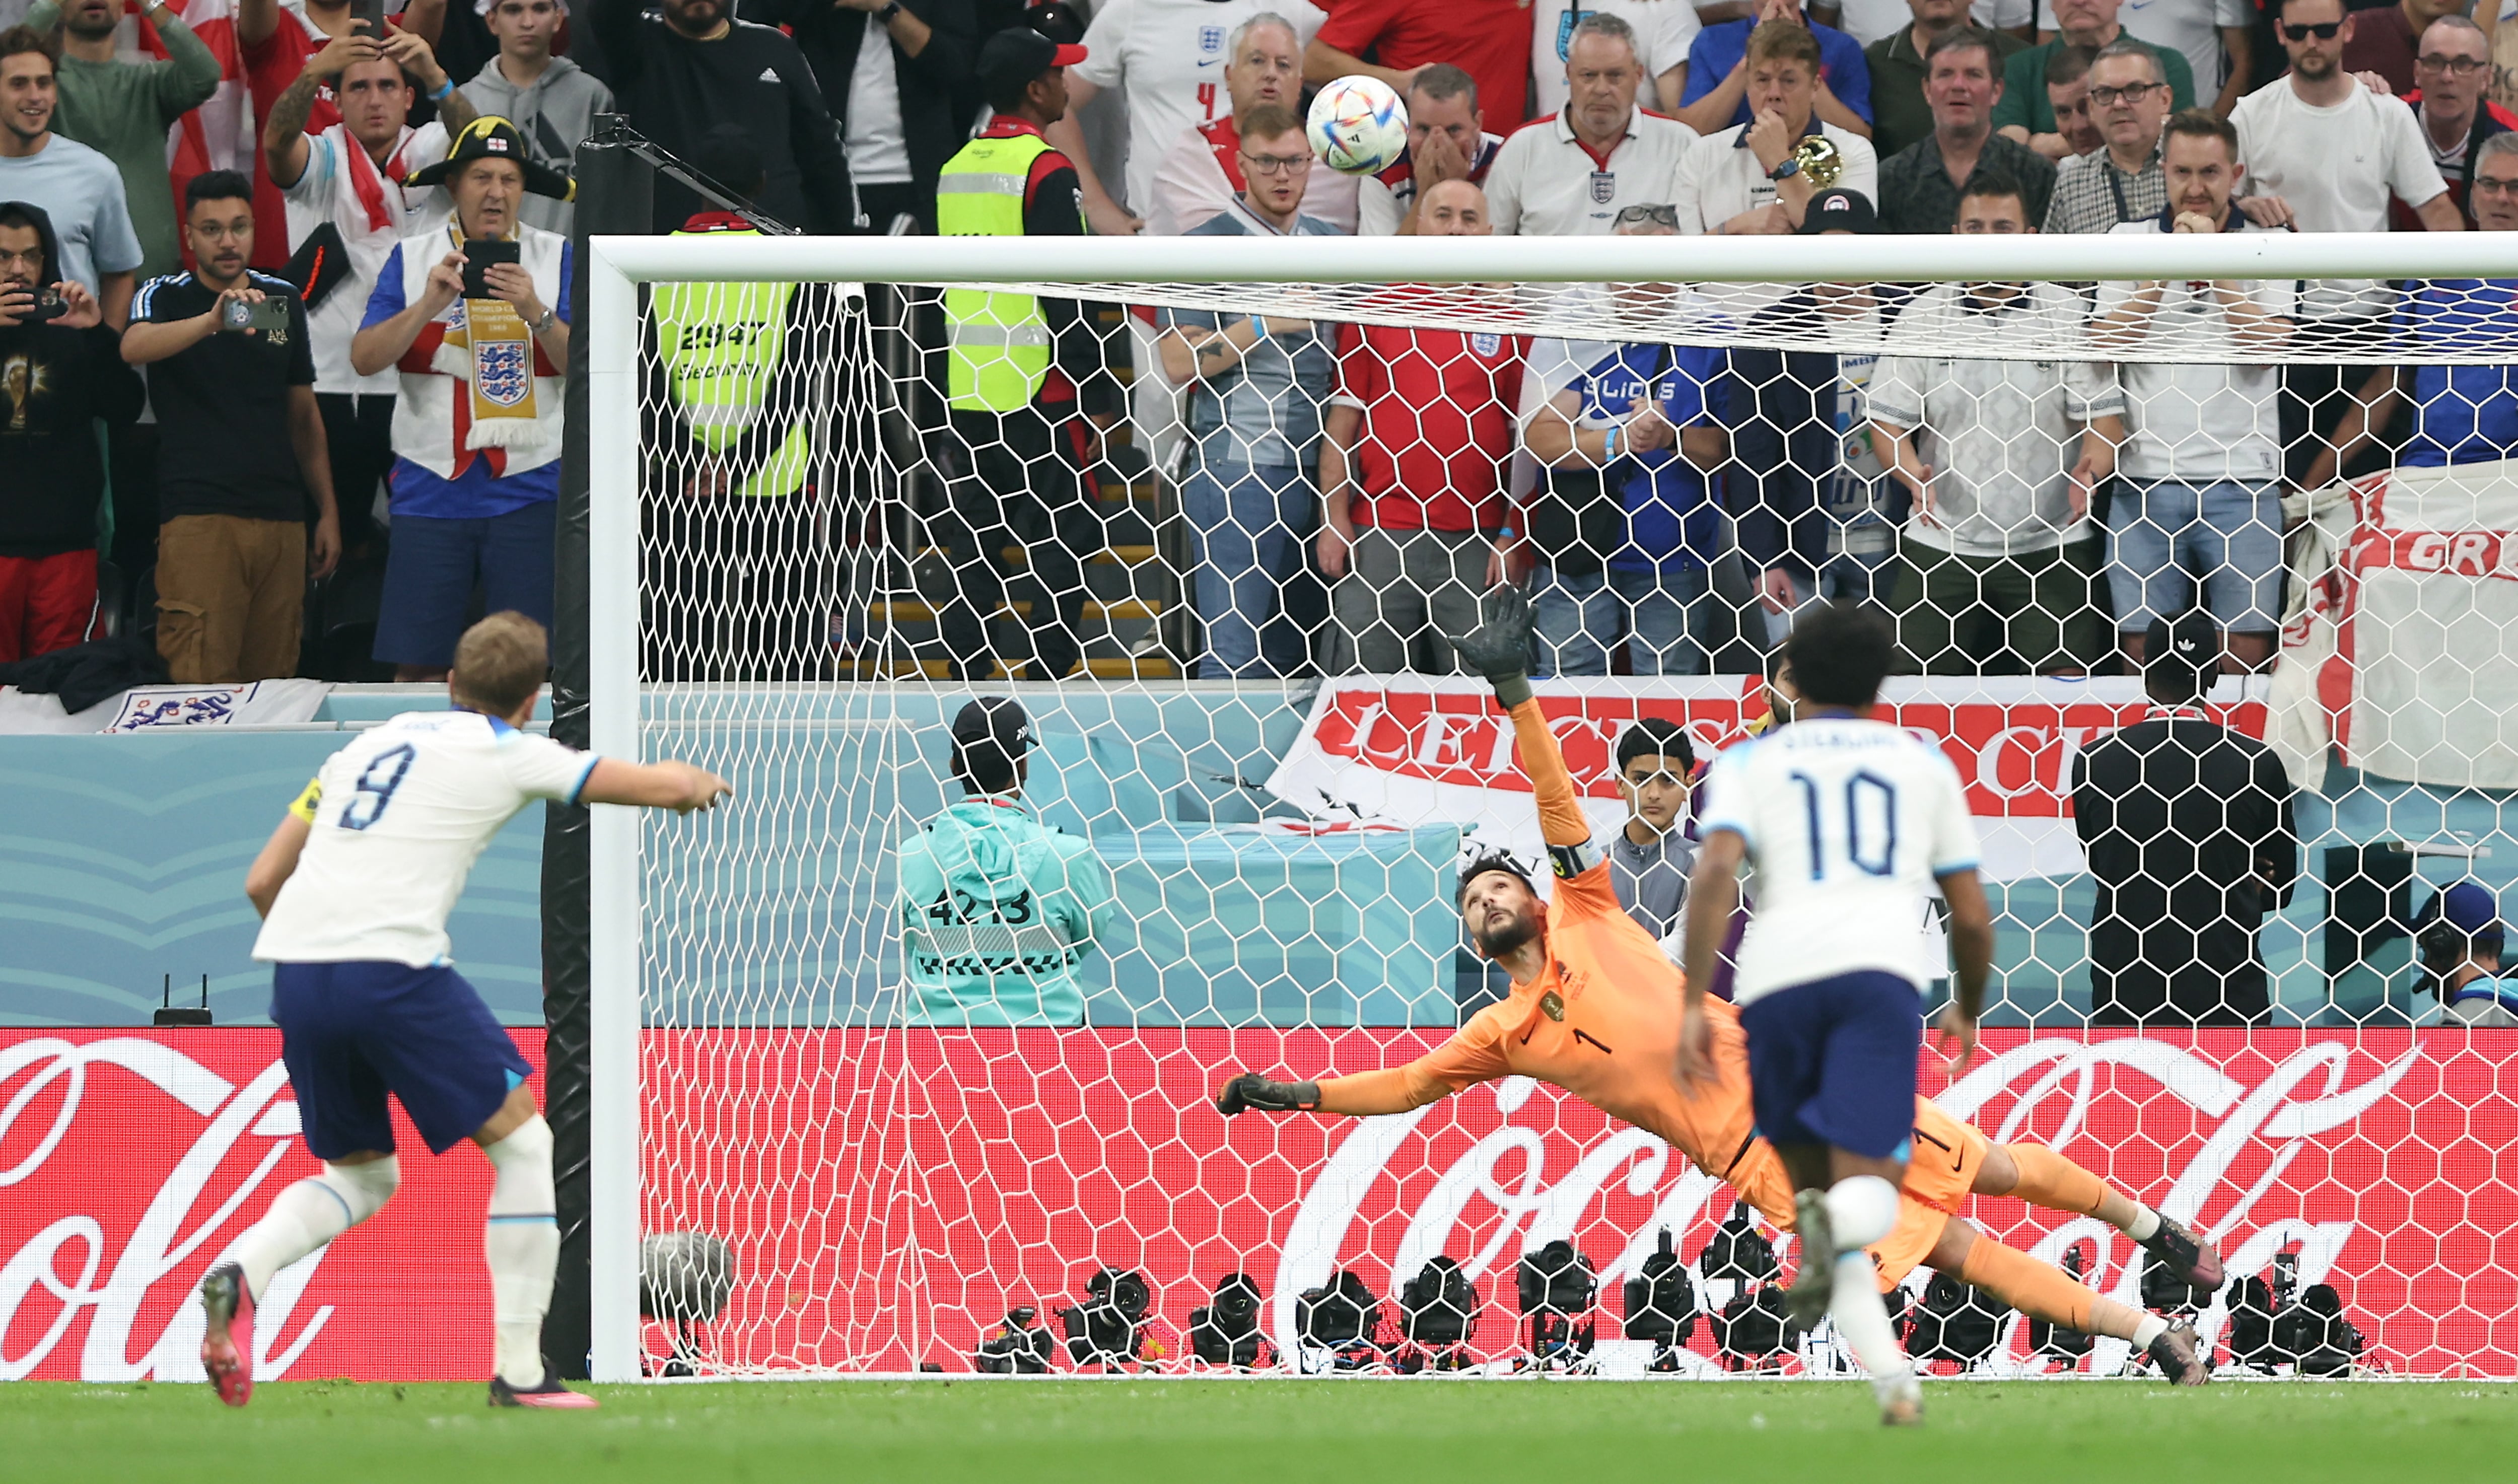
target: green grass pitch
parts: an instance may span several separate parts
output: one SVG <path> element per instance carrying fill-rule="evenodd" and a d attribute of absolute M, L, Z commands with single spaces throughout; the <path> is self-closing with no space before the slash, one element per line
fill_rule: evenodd
<path fill-rule="evenodd" d="M 678 1484 L 789 1481 L 945 1480 L 1318 1484 L 1506 1480 L 1565 1483 L 1823 1480 L 1846 1484 L 2001 1480 L 2008 1484 L 2345 1480 L 2448 1484 L 2518 1477 L 2518 1384 L 2226 1383 L 2181 1392 L 2153 1382 L 1946 1383 L 1928 1387 L 1929 1423 L 1919 1432 L 1885 1433 L 1862 1383 L 1277 1380 L 1177 1382 L 1123 1380 L 717 1384 L 601 1388 L 596 1414 L 490 1413 L 481 1386 L 306 1382 L 261 1386 L 248 1411 L 228 1413 L 200 1385 L 0 1384 L 0 1479 L 131 1483 L 236 1478 L 265 1484 L 558 1484 L 592 1478 Z"/>

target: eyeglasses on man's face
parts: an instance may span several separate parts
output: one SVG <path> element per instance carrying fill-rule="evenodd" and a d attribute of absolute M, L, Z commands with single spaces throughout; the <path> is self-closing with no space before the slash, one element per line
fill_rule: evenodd
<path fill-rule="evenodd" d="M 2422 71 L 2450 73 L 2460 76 L 2470 75 L 2489 65 L 2487 60 L 2461 56 L 2453 57 L 2434 54 L 2421 56 L 2416 59 L 2416 67 Z"/>
<path fill-rule="evenodd" d="M 2502 176 L 2477 175 L 2472 182 L 2472 192 L 2477 195 L 2505 196 L 2518 196 L 2518 174 Z"/>
<path fill-rule="evenodd" d="M 2290 41 L 2297 42 L 2307 41 L 2312 35 L 2322 40 L 2332 40 L 2339 32 L 2344 22 L 2339 22 L 2298 24 L 2283 22 L 2280 26 L 2281 31 Z"/>
<path fill-rule="evenodd" d="M 2092 85 L 2088 91 L 2088 99 L 2093 106 L 2102 108 L 2113 106 L 2119 102 L 2135 105 L 2154 90 L 2168 88 L 2167 83 L 2135 83 L 2118 87 L 2100 85 Z"/>
<path fill-rule="evenodd" d="M 1246 171 L 1257 174 L 1274 175 L 1309 169 L 1313 156 L 1258 155 L 1244 153 L 1240 156 Z"/>

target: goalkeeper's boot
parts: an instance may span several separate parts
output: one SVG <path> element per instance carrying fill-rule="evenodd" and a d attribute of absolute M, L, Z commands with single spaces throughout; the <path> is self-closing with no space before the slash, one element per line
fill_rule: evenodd
<path fill-rule="evenodd" d="M 2225 1282 L 2225 1269 L 2216 1248 L 2191 1229 L 2163 1215 L 2153 1236 L 2140 1244 L 2181 1282 L 2195 1289 L 2217 1292 Z"/>
<path fill-rule="evenodd" d="M 2170 1321 L 2169 1326 L 2148 1348 L 2147 1355 L 2166 1379 L 2179 1386 L 2202 1386 L 2210 1381 L 2210 1370 L 2202 1354 L 2198 1332 L 2189 1319 L 2180 1318 Z"/>
<path fill-rule="evenodd" d="M 1787 1320 L 1803 1332 L 1813 1328 L 1827 1313 L 1832 1295 L 1834 1263 L 1837 1255 L 1823 1191 L 1804 1189 L 1796 1193 L 1796 1233 L 1800 1248 L 1800 1264 L 1787 1296 Z"/>
<path fill-rule="evenodd" d="M 600 1404 L 593 1396 L 569 1390 L 563 1383 L 546 1372 L 542 1383 L 530 1388 L 516 1388 L 500 1377 L 494 1376 L 489 1385 L 489 1405 L 495 1408 L 529 1408 L 548 1410 L 595 1410 Z"/>
<path fill-rule="evenodd" d="M 1924 1420 L 1923 1401 L 1919 1377 L 1911 1372 L 1881 1391 L 1882 1420 L 1884 1425 L 1892 1427 L 1919 1426 Z"/>
<path fill-rule="evenodd" d="M 199 1291 L 207 1322 L 200 1354 L 205 1373 L 221 1401 L 232 1407 L 244 1407 L 251 1397 L 253 1357 L 252 1325 L 253 1302 L 241 1266 L 231 1261 L 214 1269 L 203 1279 Z"/>

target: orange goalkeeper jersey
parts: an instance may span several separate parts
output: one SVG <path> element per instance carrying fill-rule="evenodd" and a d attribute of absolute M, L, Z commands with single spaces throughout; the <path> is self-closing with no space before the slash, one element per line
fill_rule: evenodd
<path fill-rule="evenodd" d="M 1685 980 L 1654 939 L 1621 909 L 1605 858 L 1588 856 L 1589 826 L 1535 700 L 1511 712 L 1558 878 L 1545 919 L 1546 965 L 1533 981 L 1515 982 L 1507 998 L 1477 1013 L 1441 1046 L 1404 1066 L 1320 1081 L 1323 1107 L 1357 1115 L 1398 1113 L 1425 1106 L 1478 1083 L 1517 1073 L 1544 1081 L 1674 1146 L 1704 1172 L 1727 1183 L 1779 1229 L 1793 1229 L 1794 1192 L 1777 1155 L 1755 1131 L 1745 1036 L 1735 1006 L 1708 998 L 1716 1082 L 1683 1090 L 1675 1072 Z M 1876 1247 L 1883 1288 L 1892 1287 L 1932 1249 L 1944 1222 L 1964 1202 L 1987 1145 L 1983 1135 L 1920 1096 L 1917 1101 L 1918 1153 L 1935 1145 L 1947 1159 L 1921 1158 L 1910 1166 L 1897 1228 Z"/>
<path fill-rule="evenodd" d="M 1773 1178 L 1742 1184 L 1755 1141 L 1744 1036 L 1732 1006 L 1709 1000 L 1720 1084 L 1690 1097 L 1680 1087 L 1675 1073 L 1684 981 L 1655 940 L 1620 907 L 1606 857 L 1589 845 L 1589 825 L 1536 700 L 1511 712 L 1525 764 L 1532 778 L 1557 881 L 1544 922 L 1548 964 L 1533 981 L 1515 983 L 1507 998 L 1479 1012 L 1443 1045 L 1404 1067 L 1323 1081 L 1324 1105 L 1358 1113 L 1397 1113 L 1423 1106 L 1482 1081 L 1518 1073 L 1545 1081 L 1675 1146 L 1706 1172 L 1736 1183 L 1770 1219 L 1790 1224 L 1792 1195 L 1770 1152 L 1761 1151 Z"/>

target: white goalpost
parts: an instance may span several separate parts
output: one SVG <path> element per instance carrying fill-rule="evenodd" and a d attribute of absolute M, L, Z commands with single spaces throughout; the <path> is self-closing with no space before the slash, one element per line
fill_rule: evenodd
<path fill-rule="evenodd" d="M 2518 233 L 2117 237 L 1402 239 L 596 238 L 582 264 L 590 291 L 590 742 L 605 756 L 689 758 L 735 781 L 728 808 L 683 819 L 593 808 L 591 893 L 591 1377 L 959 1373 L 1012 1308 L 1038 1308 L 1062 1372 L 1119 1362 L 1068 1347 L 1058 1317 L 1103 1272 L 1143 1277 L 1126 1364 L 1162 1373 L 1203 1369 L 1191 1321 L 1229 1273 L 1250 1276 L 1277 1366 L 1330 1365 L 1301 1294 L 1353 1270 L 1380 1301 L 1388 1357 L 1403 1354 L 1395 1295 L 1432 1254 L 1457 1259 L 1484 1306 L 1465 1363 L 1506 1369 L 1524 1351 L 1514 1263 L 1561 1237 L 1597 1265 L 1601 1371 L 1643 1370 L 1617 1296 L 1670 1229 L 1704 1316 L 1678 1374 L 1735 1370 L 1713 1321 L 1745 1280 L 1715 1275 L 1702 1255 L 1732 1200 L 1679 1155 L 1545 1088 L 1511 1078 L 1395 1119 L 1224 1122 L 1204 1100 L 1235 1069 L 1354 1072 L 1421 1055 L 1488 990 L 1459 946 L 1450 873 L 1464 831 L 1514 840 L 1509 749 L 1471 743 L 1484 692 L 1436 677 L 1347 675 L 1307 530 L 1266 584 L 1308 674 L 1200 677 L 1222 518 L 1189 502 L 1201 439 L 1118 420 L 1090 447 L 1076 593 L 1052 591 L 1073 532 L 1054 521 L 971 541 L 969 434 L 944 410 L 940 298 L 957 285 L 1135 310 L 1411 328 L 1519 346 L 1517 424 L 1621 344 L 1838 357 L 1771 456 L 1756 454 L 1753 380 L 1700 389 L 1742 481 L 1808 430 L 1836 453 L 1807 476 L 1834 553 L 1867 526 L 1873 575 L 1894 571 L 1899 492 L 1872 461 L 1856 368 L 1887 358 L 2155 366 L 2518 367 Z M 1946 1099 L 1997 1139 L 2040 1139 L 2215 1236 L 2236 1279 L 2279 1270 L 2329 1288 L 2368 1342 L 2360 1364 L 2401 1375 L 2518 1375 L 2505 1335 L 2518 1306 L 2518 1195 L 2458 1119 L 2518 1096 L 2518 1033 L 2446 1025 L 2398 916 L 2456 880 L 2518 891 L 2518 460 L 2385 471 L 2414 414 L 2400 398 L 2387 432 L 2318 489 L 2287 491 L 2279 662 L 2213 693 L 2213 715 L 2273 744 L 2296 784 L 2302 886 L 2261 930 L 2273 1009 L 2250 1025 L 2092 1030 L 2086 952 L 2090 891 L 2066 805 L 2072 753 L 2142 712 L 2139 679 L 1993 672 L 1923 654 L 1889 697 L 1906 720 L 1964 745 L 2020 862 L 1997 883 L 2005 944 L 1988 1057 Z M 1081 1012 L 944 1015 L 911 983 L 899 850 L 958 798 L 946 730 L 968 699 L 1016 696 L 1036 734 L 1025 807 L 1081 845 L 1101 891 L 1065 933 Z M 698 302 L 774 294 L 809 448 L 800 491 L 753 489 L 747 470 L 673 441 L 656 295 L 668 284 Z M 1577 636 L 1636 671 L 1540 681 L 1598 822 L 1623 821 L 1608 753 L 1626 720 L 1668 715 L 1710 756 L 1762 705 L 1751 668 L 1764 645 L 1755 594 L 1709 576 L 1707 674 L 1651 676 L 1635 612 Z M 2382 311 L 2241 344 L 2196 317 L 2113 332 L 2088 312 L 2059 329 L 1961 317 L 1920 336 L 1903 312 L 1932 284 L 2058 284 L 2091 300 L 2150 282 L 2364 282 Z M 2103 1228 L 2007 1204 L 1982 1222 L 2035 1256 L 2093 1253 L 2092 1288 L 2139 1302 L 2142 1252 Z M 729 1268 L 705 1304 L 669 1314 L 642 1283 L 642 1240 L 673 1233 L 722 1243 Z M 1074 675 L 1043 679 L 1024 635 L 1070 610 L 1088 630 Z M 2010 1314 L 1983 1368 L 2061 1372 Z M 1525 451 L 1498 499 L 1521 539 L 1547 476 Z M 2230 1360 L 2251 1359 L 2236 1296 L 2194 1301 Z M 2113 648 L 2103 569 L 2079 573 L 2090 635 Z M 987 661 L 956 677 L 955 605 L 971 609 Z M 2332 922 L 2373 909 L 2388 935 L 2335 949 Z"/>

